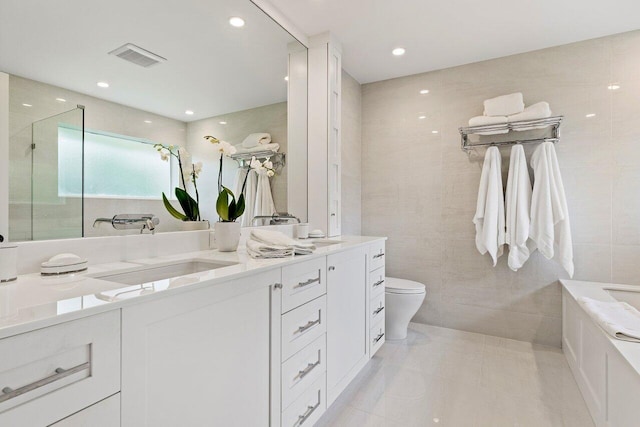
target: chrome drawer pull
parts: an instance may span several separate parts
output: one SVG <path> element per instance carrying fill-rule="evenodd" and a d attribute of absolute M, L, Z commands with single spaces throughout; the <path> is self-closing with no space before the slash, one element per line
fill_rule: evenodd
<path fill-rule="evenodd" d="M 300 326 L 297 330 L 298 333 L 300 333 L 304 332 L 308 330 L 314 326 L 318 324 L 320 324 L 321 320 L 320 315 L 317 320 L 313 321 L 308 321 L 306 325 L 302 326 Z"/>
<path fill-rule="evenodd" d="M 16 389 L 12 389 L 11 387 L 4 387 L 0 396 L 0 403 L 37 389 L 77 373 L 91 368 L 91 362 L 86 362 L 69 369 L 57 368 L 54 374 L 45 378 L 39 380 L 32 383 Z"/>
<path fill-rule="evenodd" d="M 273 286 L 274 290 L 278 289 L 282 289 L 283 286 L 282 283 L 275 283 Z"/>
<path fill-rule="evenodd" d="M 384 256 L 385 254 L 382 252 L 380 252 L 380 253 L 373 256 L 374 259 L 380 258 Z"/>
<path fill-rule="evenodd" d="M 380 340 L 381 339 L 384 337 L 384 333 L 380 333 L 374 340 L 374 344 L 378 343 Z"/>
<path fill-rule="evenodd" d="M 318 403 L 313 406 L 308 406 L 307 409 L 304 414 L 299 416 L 297 421 L 294 425 L 294 427 L 302 425 L 312 414 L 320 405 L 321 403 L 320 394 L 320 390 L 318 390 Z"/>
<path fill-rule="evenodd" d="M 314 363 L 308 363 L 307 367 L 303 370 L 299 371 L 297 378 L 300 379 L 304 378 L 307 375 L 314 369 L 318 366 L 319 366 L 321 362 L 320 353 L 319 355 L 318 360 Z"/>
<path fill-rule="evenodd" d="M 373 314 L 374 316 L 378 314 L 382 311 L 384 310 L 384 306 L 380 306 L 380 307 L 375 310 L 374 310 Z"/>
<path fill-rule="evenodd" d="M 320 283 L 321 279 L 321 274 L 319 269 L 318 271 L 318 277 L 316 278 L 310 279 L 304 282 L 300 282 L 293 288 L 299 288 L 307 286 L 316 282 Z"/>
<path fill-rule="evenodd" d="M 378 281 L 373 284 L 373 287 L 376 287 L 382 285 L 385 281 L 386 280 L 382 279 Z"/>

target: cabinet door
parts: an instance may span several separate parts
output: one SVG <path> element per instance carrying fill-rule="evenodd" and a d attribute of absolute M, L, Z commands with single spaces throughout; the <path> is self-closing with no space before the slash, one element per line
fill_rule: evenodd
<path fill-rule="evenodd" d="M 265 284 L 280 282 L 280 269 L 254 276 L 216 285 L 123 309 L 122 374 L 122 426 L 203 426 L 208 425 L 231 426 L 267 426 L 269 422 L 270 287 Z"/>
<path fill-rule="evenodd" d="M 365 268 L 366 252 L 360 248 L 328 256 L 327 261 L 328 268 L 327 277 L 327 388 L 328 392 L 327 403 L 332 403 L 368 360 L 366 330 L 366 273 Z"/>

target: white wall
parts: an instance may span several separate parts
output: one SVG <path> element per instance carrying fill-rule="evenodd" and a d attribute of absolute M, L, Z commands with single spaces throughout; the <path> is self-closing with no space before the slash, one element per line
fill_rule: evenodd
<path fill-rule="evenodd" d="M 9 225 L 9 196 L 8 192 L 9 184 L 9 87 L 9 75 L 5 73 L 0 72 L 0 234 L 6 242 L 9 237 L 8 233 Z"/>

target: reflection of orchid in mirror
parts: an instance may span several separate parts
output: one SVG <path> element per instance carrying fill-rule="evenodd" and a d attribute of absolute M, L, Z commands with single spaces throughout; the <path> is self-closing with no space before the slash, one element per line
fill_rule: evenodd
<path fill-rule="evenodd" d="M 272 177 L 276 174 L 272 163 L 268 157 L 264 162 L 261 162 L 254 157 L 252 157 L 250 164 L 251 169 L 255 170 L 258 173 L 266 173 L 268 177 Z"/>
<path fill-rule="evenodd" d="M 159 152 L 162 161 L 168 161 L 172 156 L 176 158 L 178 163 L 182 188 L 178 187 L 175 188 L 175 194 L 184 212 L 182 213 L 175 209 L 169 202 L 165 194 L 163 192 L 163 201 L 166 208 L 171 215 L 180 220 L 185 221 L 200 221 L 199 202 L 199 197 L 196 180 L 202 170 L 202 163 L 198 161 L 195 165 L 191 163 L 191 156 L 185 148 L 173 145 L 154 144 L 154 148 Z M 187 193 L 187 182 L 193 183 L 196 196 L 195 200 Z"/>

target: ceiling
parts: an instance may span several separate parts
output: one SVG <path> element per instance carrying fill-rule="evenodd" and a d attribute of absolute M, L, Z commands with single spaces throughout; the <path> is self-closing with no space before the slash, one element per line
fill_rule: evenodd
<path fill-rule="evenodd" d="M 440 0 L 270 0 L 273 4 L 303 32 L 313 35 L 330 30 L 343 45 L 343 67 L 361 83 L 365 83 L 455 66 L 628 31 L 640 28 L 640 2 L 636 0 L 539 0 L 535 1 L 473 0 L 444 1 Z M 392 56 L 391 51 L 396 47 L 406 48 L 406 55 L 399 57 Z"/>
<path fill-rule="evenodd" d="M 1 0 L 0 5 L 0 71 L 36 80 L 183 121 L 190 121 L 285 101 L 288 46 L 294 39 L 249 1 L 227 0 L 111 0 L 103 2 L 80 0 L 45 1 L 39 0 Z M 107 53 L 129 42 L 166 58 L 166 62 L 144 69 Z M 231 16 L 240 16 L 247 22 L 243 28 L 233 28 L 228 21 Z M 97 81 L 107 81 L 110 86 L 107 90 L 97 86 Z M 196 113 L 187 117 L 185 110 L 191 110 Z"/>

